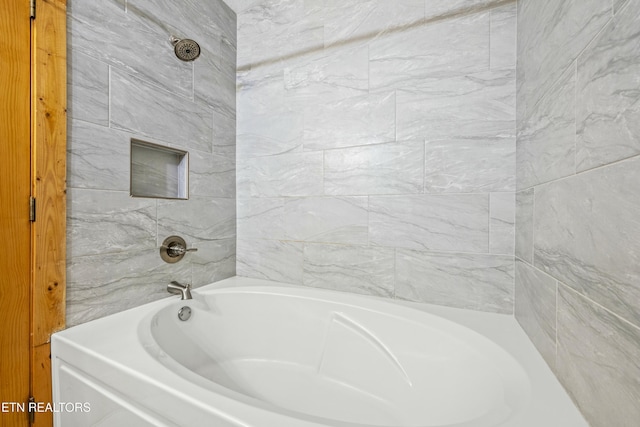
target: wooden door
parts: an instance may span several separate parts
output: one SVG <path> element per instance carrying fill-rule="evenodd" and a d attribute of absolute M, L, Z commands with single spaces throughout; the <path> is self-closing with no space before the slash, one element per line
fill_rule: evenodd
<path fill-rule="evenodd" d="M 50 334 L 64 327 L 65 299 L 66 133 L 66 0 L 0 0 L 0 132 L 0 292 L 0 405 L 0 427 L 29 426 L 48 427 L 52 425 L 52 412 L 28 414 L 26 404 L 31 397 L 37 404 L 51 401 Z M 34 210 L 29 208 L 31 199 L 36 201 Z"/>
<path fill-rule="evenodd" d="M 30 316 L 31 230 L 29 202 L 31 191 L 31 103 L 30 2 L 17 0 L 0 0 L 0 90 L 0 230 L 1 234 L 0 267 L 0 402 L 11 403 L 23 403 L 27 401 L 30 393 L 29 375 L 30 363 Z M 28 415 L 14 407 L 5 407 L 0 414 L 0 427 L 28 426 Z"/>

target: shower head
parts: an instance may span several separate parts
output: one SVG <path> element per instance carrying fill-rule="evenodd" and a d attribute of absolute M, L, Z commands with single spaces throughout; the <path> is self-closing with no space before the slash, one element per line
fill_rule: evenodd
<path fill-rule="evenodd" d="M 172 36 L 171 41 L 174 47 L 174 51 L 176 55 L 180 60 L 185 61 L 192 61 L 199 57 L 201 51 L 200 47 L 197 42 L 190 39 L 178 39 Z"/>

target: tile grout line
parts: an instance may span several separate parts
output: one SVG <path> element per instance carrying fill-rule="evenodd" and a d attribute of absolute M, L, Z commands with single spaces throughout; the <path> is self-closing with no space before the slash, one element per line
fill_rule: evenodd
<path fill-rule="evenodd" d="M 630 326 L 639 332 L 640 332 L 640 326 L 630 321 L 606 307 L 595 301 L 588 296 L 581 293 L 570 286 L 558 280 L 558 284 L 582 298 L 591 304 L 613 316 L 620 321 Z"/>

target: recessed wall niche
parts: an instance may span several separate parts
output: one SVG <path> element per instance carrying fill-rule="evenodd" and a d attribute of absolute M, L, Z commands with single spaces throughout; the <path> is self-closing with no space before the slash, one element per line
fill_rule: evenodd
<path fill-rule="evenodd" d="M 130 193 L 132 197 L 160 198 L 171 199 L 188 199 L 188 152 L 135 139 L 131 139 L 130 168 L 131 172 L 130 183 Z"/>

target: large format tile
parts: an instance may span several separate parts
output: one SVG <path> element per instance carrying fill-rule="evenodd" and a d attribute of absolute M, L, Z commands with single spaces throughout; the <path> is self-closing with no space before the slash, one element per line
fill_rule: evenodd
<path fill-rule="evenodd" d="M 396 297 L 408 300 L 485 311 L 504 313 L 513 313 L 514 277 L 513 257 L 509 256 L 422 252 L 398 249 L 396 259 Z"/>
<path fill-rule="evenodd" d="M 517 10 L 517 4 L 514 0 L 513 2 L 496 8 L 491 10 L 490 58 L 490 69 L 511 68 L 516 68 Z"/>
<path fill-rule="evenodd" d="M 67 168 L 67 183 L 70 188 L 91 188 L 107 190 L 130 191 L 130 139 L 132 135 L 128 133 L 78 120 L 69 120 L 68 125 Z"/>
<path fill-rule="evenodd" d="M 525 120 L 519 124 L 517 144 L 517 164 L 518 188 L 523 189 L 559 178 L 575 174 L 575 100 L 576 96 L 575 85 L 575 69 L 572 65 L 557 83 L 549 94 L 531 111 L 531 115 Z"/>
<path fill-rule="evenodd" d="M 421 141 L 411 142 L 392 143 L 334 150 L 328 150 L 324 152 L 324 190 L 326 194 L 339 195 L 394 194 L 419 193 L 423 192 L 424 145 Z"/>
<path fill-rule="evenodd" d="M 242 85 L 242 76 L 238 75 L 239 86 L 237 96 L 237 151 L 239 160 L 251 157 L 289 153 L 302 150 L 304 126 L 304 114 L 297 106 L 290 103 L 285 99 L 285 94 L 282 70 L 280 73 L 262 78 L 257 78 L 258 82 Z"/>
<path fill-rule="evenodd" d="M 515 237 L 515 193 L 490 193 L 490 233 L 489 252 L 495 254 L 514 255 Z"/>
<path fill-rule="evenodd" d="M 515 317 L 550 367 L 555 368 L 556 360 L 556 303 L 557 281 L 551 277 L 520 260 L 516 260 L 515 269 Z"/>
<path fill-rule="evenodd" d="M 235 198 L 194 197 L 187 200 L 158 200 L 158 247 L 167 236 L 178 235 L 184 238 L 190 247 L 195 242 L 227 239 L 236 237 L 236 207 Z"/>
<path fill-rule="evenodd" d="M 466 14 L 492 7 L 497 3 L 502 3 L 498 0 L 424 0 L 426 9 L 425 14 L 428 19 L 434 17 L 450 17 L 462 14 Z"/>
<path fill-rule="evenodd" d="M 558 298 L 558 349 L 557 370 L 558 376 L 590 424 L 595 427 L 626 426 L 636 426 L 640 416 L 640 329 L 630 324 L 564 286 L 560 286 Z"/>
<path fill-rule="evenodd" d="M 130 75 L 112 69 L 111 76 L 111 113 L 110 122 L 112 127 L 133 132 L 139 133 L 187 148 L 201 151 L 212 152 L 212 128 L 213 114 L 210 108 L 177 96 L 149 84 Z"/>
<path fill-rule="evenodd" d="M 515 138 L 478 138 L 427 140 L 425 146 L 425 193 L 459 193 L 501 191 L 514 191 L 516 187 L 515 154 Z"/>
<path fill-rule="evenodd" d="M 445 139 L 449 140 L 484 137 L 491 138 L 515 136 L 515 72 L 511 70 L 498 70 L 456 77 L 422 78 L 409 89 L 397 91 L 397 140 L 425 138 L 429 141 Z"/>
<path fill-rule="evenodd" d="M 109 124 L 109 66 L 104 63 L 73 49 L 68 49 L 68 79 L 67 83 L 68 91 L 68 106 L 67 111 L 69 117 L 105 126 Z"/>
<path fill-rule="evenodd" d="M 389 297 L 394 297 L 394 281 L 395 253 L 394 249 L 388 248 L 318 244 L 304 244 L 303 284 L 309 286 L 365 294 Z"/>
<path fill-rule="evenodd" d="M 82 189 L 71 189 L 68 193 L 68 210 L 67 215 L 68 229 L 67 233 L 68 243 L 68 256 L 72 258 L 80 256 L 102 254 L 114 252 L 142 250 L 155 247 L 156 241 L 156 200 L 150 199 L 131 198 L 127 192 L 118 192 Z"/>
<path fill-rule="evenodd" d="M 632 0 L 626 9 L 615 16 L 613 20 L 597 38 L 594 43 L 588 46 L 578 59 L 576 116 L 577 124 L 577 170 L 585 170 L 639 154 L 640 150 L 640 92 L 638 88 L 640 69 L 640 39 L 636 31 L 640 23 L 640 3 Z"/>
<path fill-rule="evenodd" d="M 148 27 L 157 29 L 181 38 L 192 38 L 204 45 L 208 43 L 215 44 L 224 38 L 236 46 L 236 15 L 222 0 L 210 0 L 206 2 L 201 2 L 197 0 L 182 0 L 178 2 L 170 0 L 126 0 L 128 14 L 134 15 Z"/>
<path fill-rule="evenodd" d="M 197 251 L 188 254 L 186 259 L 192 265 L 192 283 L 194 287 L 204 285 L 225 279 L 236 275 L 236 238 L 201 242 L 196 242 Z"/>
<path fill-rule="evenodd" d="M 235 73 L 230 73 L 227 68 L 232 68 L 235 72 L 235 55 L 233 63 L 227 64 L 221 62 L 221 52 L 212 52 L 201 45 L 201 55 L 194 63 L 194 98 L 198 101 L 209 106 L 215 110 L 227 115 L 235 114 L 236 102 Z M 218 49 L 222 46 L 228 48 L 226 44 L 218 41 Z"/>
<path fill-rule="evenodd" d="M 394 141 L 396 136 L 396 101 L 395 92 L 386 92 L 326 101 L 307 103 L 304 109 L 304 150 L 317 150 L 389 142 Z"/>
<path fill-rule="evenodd" d="M 367 222 L 368 218 L 367 197 L 310 197 L 306 198 L 246 199 L 238 199 L 238 236 L 242 239 L 267 239 L 350 244 L 360 245 L 368 243 Z"/>
<path fill-rule="evenodd" d="M 515 253 L 517 257 L 533 265 L 534 225 L 534 187 L 530 189 L 516 193 L 516 225 L 515 248 Z"/>
<path fill-rule="evenodd" d="M 378 37 L 370 42 L 370 86 L 371 90 L 411 88 L 426 78 L 440 77 L 469 74 L 487 70 L 489 66 L 489 24 L 490 14 L 485 12 L 459 18 L 434 22 L 421 23 Z"/>
<path fill-rule="evenodd" d="M 518 92 L 519 96 L 518 113 L 519 120 L 530 115 L 531 111 L 543 96 L 547 95 L 569 66 L 601 30 L 612 17 L 612 5 L 611 1 L 591 0 L 525 0 L 518 2 Z"/>
<path fill-rule="evenodd" d="M 208 197 L 234 198 L 236 193 L 236 169 L 234 160 L 227 157 L 209 153 L 192 150 L 189 154 L 189 193 L 190 197 Z"/>
<path fill-rule="evenodd" d="M 369 87 L 369 53 L 367 45 L 354 45 L 327 49 L 287 61 L 283 66 L 284 78 L 287 99 L 302 102 L 316 103 L 342 99 L 367 94 Z"/>
<path fill-rule="evenodd" d="M 69 258 L 67 266 L 67 295 L 66 326 L 70 327 L 112 314 L 169 296 L 166 287 L 173 279 L 182 282 L 191 282 L 191 267 L 189 263 L 168 264 L 161 260 L 157 249 L 139 251 L 130 251 Z"/>
<path fill-rule="evenodd" d="M 637 214 L 640 210 L 640 158 L 636 158 L 594 170 L 536 188 L 535 205 L 535 265 L 591 299 L 623 317 L 640 325 L 640 262 L 640 218 Z"/>
<path fill-rule="evenodd" d="M 462 194 L 460 195 L 414 195 L 392 196 L 371 196 L 369 207 L 369 235 L 371 244 L 377 245 L 421 250 L 477 252 L 488 253 L 489 235 L 489 194 Z"/>
<path fill-rule="evenodd" d="M 227 115 L 214 111 L 213 116 L 213 153 L 221 156 L 225 156 L 235 162 L 236 158 L 236 120 L 235 109 L 232 115 Z"/>
<path fill-rule="evenodd" d="M 374 38 L 381 33 L 386 33 L 396 31 L 400 28 L 423 19 L 425 7 L 424 0 L 383 1 L 375 0 L 325 0 L 324 5 L 325 39 L 325 45 L 329 46 L 336 44 L 341 45 L 347 43 L 366 42 Z"/>
<path fill-rule="evenodd" d="M 74 49 L 121 70 L 150 82 L 182 96 L 191 96 L 193 92 L 193 63 L 185 63 L 175 57 L 170 41 L 170 33 L 162 24 L 149 27 L 143 16 L 135 13 L 125 13 L 124 2 L 120 0 L 97 0 L 95 1 L 71 1 L 68 12 L 69 16 L 68 24 L 69 40 Z"/>
<path fill-rule="evenodd" d="M 237 244 L 237 273 L 239 276 L 250 277 L 283 282 L 299 284 L 302 282 L 303 270 L 303 244 L 299 242 L 268 240 L 250 240 L 238 239 Z"/>
<path fill-rule="evenodd" d="M 311 196 L 323 194 L 323 152 L 313 152 L 311 153 L 292 153 L 273 156 L 256 157 L 238 161 L 237 180 L 238 193 L 243 197 Z"/>
<path fill-rule="evenodd" d="M 301 55 L 311 51 L 323 49 L 324 43 L 324 28 L 322 20 L 322 2 L 310 2 L 294 0 L 284 0 L 280 1 L 270 1 L 264 4 L 257 4 L 244 10 L 238 17 L 237 27 L 240 35 L 238 47 L 238 65 L 240 69 L 247 68 L 255 68 L 271 62 L 281 61 Z"/>

